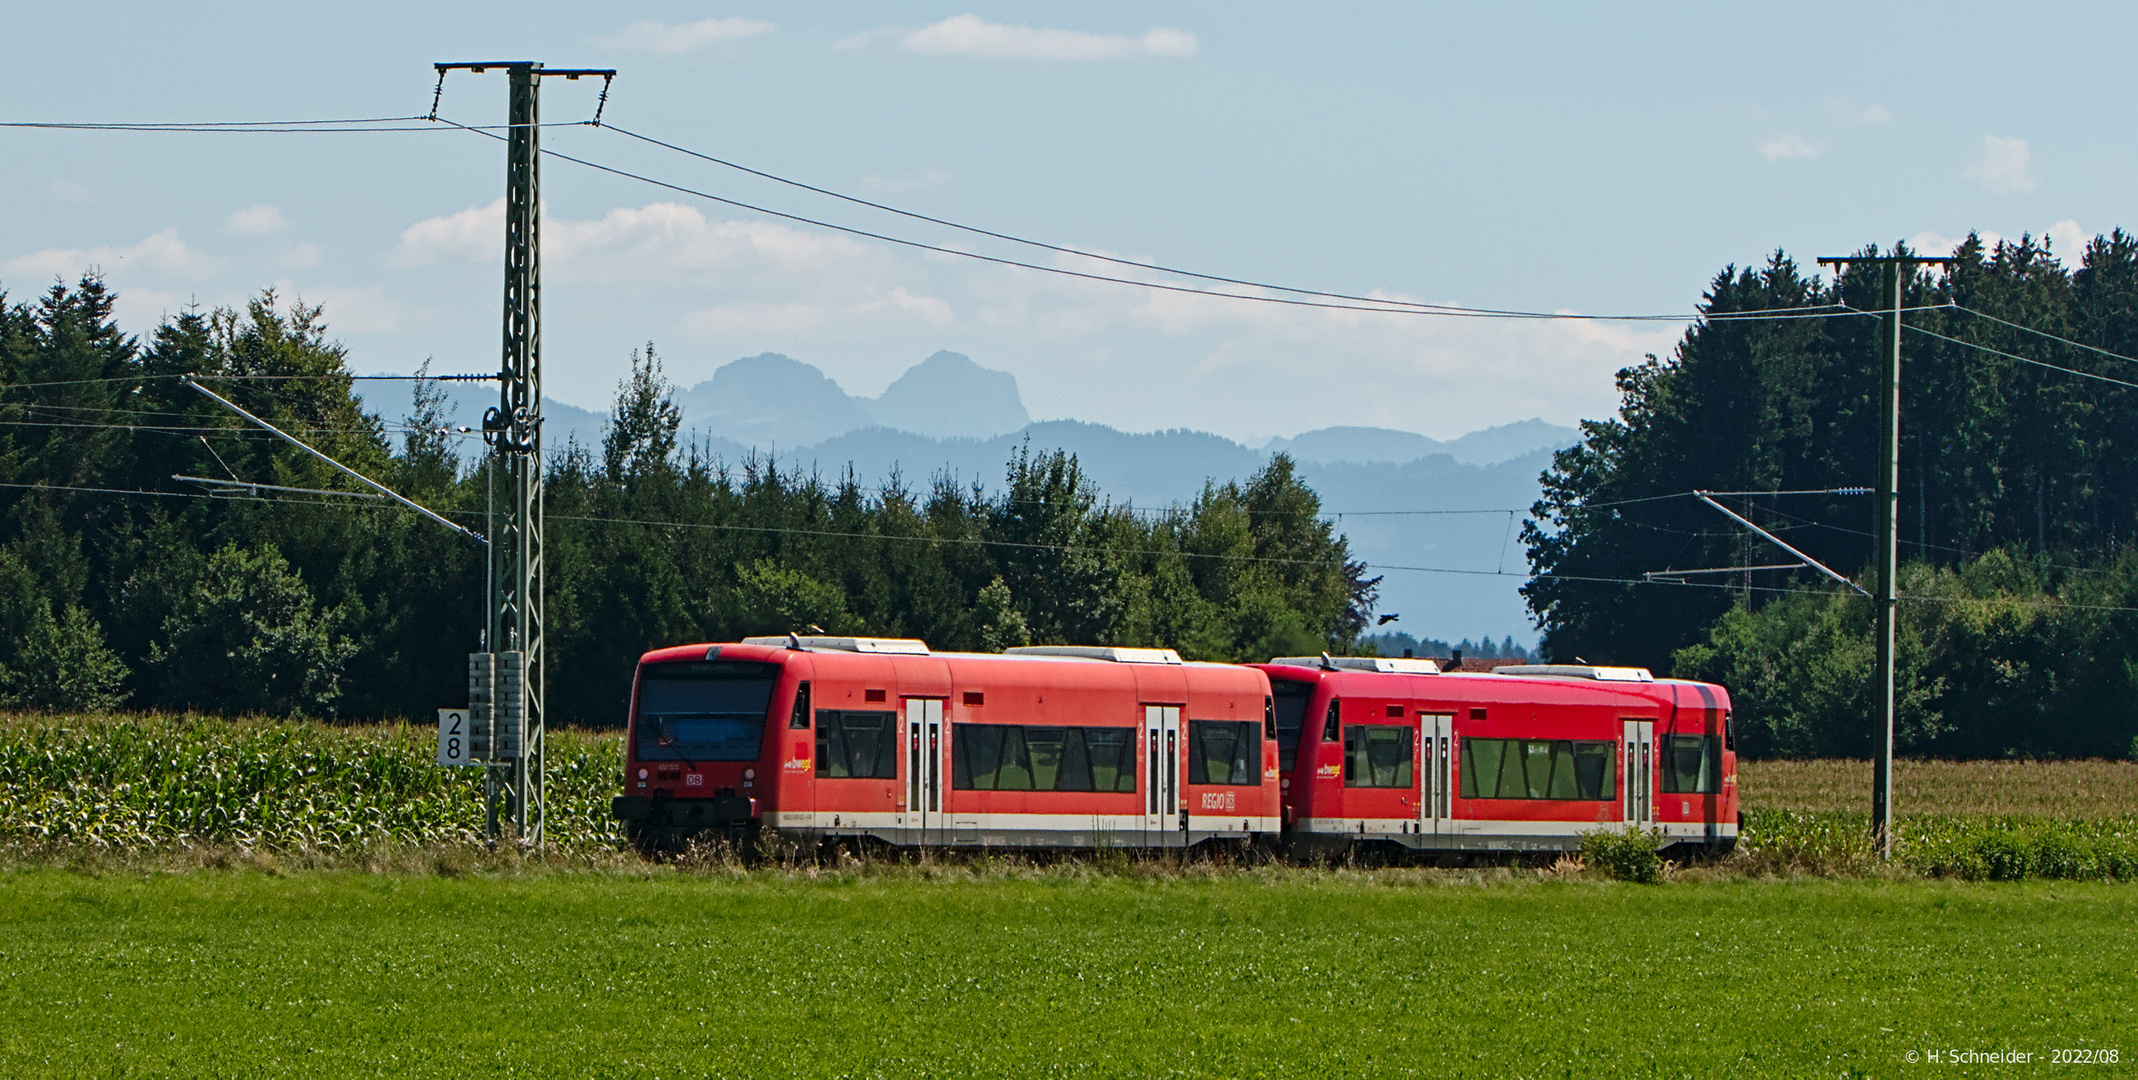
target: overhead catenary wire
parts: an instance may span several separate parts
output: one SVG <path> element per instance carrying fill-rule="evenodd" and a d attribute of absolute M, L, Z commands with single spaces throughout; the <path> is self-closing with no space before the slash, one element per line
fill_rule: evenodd
<path fill-rule="evenodd" d="M 1342 302 L 1328 302 L 1226 292 L 1071 270 L 907 239 L 762 207 L 543 147 L 541 154 L 679 193 L 790 221 L 911 248 L 1061 276 L 1206 297 L 1332 310 L 1474 318 L 1624 322 L 1712 322 L 1765 321 L 1858 315 L 1844 305 L 1834 304 L 1757 311 L 1603 315 L 1561 311 L 1547 312 L 1445 305 L 1286 286 L 1169 267 L 1029 239 L 905 210 L 771 174 L 595 120 L 515 125 L 470 125 L 433 115 L 346 120 L 185 122 L 88 122 L 22 121 L 0 122 L 0 128 L 107 131 L 219 133 L 331 133 L 432 130 L 461 130 L 496 138 L 517 126 L 608 128 L 646 142 L 803 189 L 910 218 L 1041 249 L 1159 273 Z"/>
<path fill-rule="evenodd" d="M 2132 382 L 2040 361 L 1933 331 L 1910 324 L 1905 327 L 1910 331 L 1961 346 L 1978 350 L 2017 362 L 2129 388 L 2138 389 L 2138 382 Z"/>
<path fill-rule="evenodd" d="M 1188 270 L 1167 265 L 1112 256 L 1094 251 L 1036 240 L 908 210 L 774 174 L 608 123 L 603 129 L 708 162 L 774 182 L 884 212 L 977 235 L 1052 252 L 1127 267 L 1217 283 L 1359 303 L 1383 305 L 1451 314 L 1484 315 L 1512 318 L 1576 318 L 1609 321 L 1687 321 L 1688 315 L 1643 315 L 1615 316 L 1554 313 L 1448 305 L 1302 288 Z M 1842 305 L 1813 305 L 1774 311 L 1823 312 Z M 1728 319 L 1737 317 L 1739 313 L 1718 313 L 1711 318 Z"/>
<path fill-rule="evenodd" d="M 1408 301 L 1331 302 L 1215 291 L 1181 285 L 1073 270 L 923 242 L 764 207 L 544 147 L 540 154 L 637 182 L 767 216 L 904 247 L 1069 278 L 1129 286 L 1216 299 L 1237 300 L 1303 308 L 1389 314 L 1498 319 L 1600 321 L 1762 321 L 1861 315 L 1840 305 L 1766 312 L 1644 315 L 1592 315 L 1563 312 L 1529 312 L 1448 306 L 1417 307 Z M 502 141 L 504 136 L 440 117 L 437 122 Z M 1340 295 L 1298 289 L 1308 295 Z"/>
<path fill-rule="evenodd" d="M 2132 363 L 2138 363 L 2138 359 L 2095 346 L 2090 345 L 1988 314 L 1956 303 L 1943 305 L 1953 310 L 1980 318 L 2017 330 L 2110 358 Z"/>

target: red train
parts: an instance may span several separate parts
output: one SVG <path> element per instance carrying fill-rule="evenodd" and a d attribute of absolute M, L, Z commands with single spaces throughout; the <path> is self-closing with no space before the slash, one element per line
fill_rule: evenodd
<path fill-rule="evenodd" d="M 698 833 L 745 841 L 763 827 L 796 841 L 867 840 L 898 847 L 1101 848 L 1177 849 L 1212 843 L 1286 843 L 1303 852 L 1369 845 L 1439 854 L 1570 849 L 1596 828 L 1659 827 L 1669 842 L 1725 851 L 1736 839 L 1735 759 L 1721 687 L 1649 678 L 1644 670 L 1585 667 L 1504 668 L 1493 674 L 1439 674 L 1430 661 L 1312 657 L 1249 666 L 1183 662 L 1172 650 L 1069 646 L 1026 647 L 1001 654 L 933 653 L 919 640 L 791 636 L 653 650 L 640 659 L 627 738 L 626 789 L 612 809 L 642 845 L 669 848 Z"/>
<path fill-rule="evenodd" d="M 795 840 L 871 839 L 896 846 L 1173 848 L 1276 836 L 1282 823 L 1269 681 L 1257 670 L 1233 665 L 1183 662 L 1172 650 L 1070 646 L 1019 648 L 1007 654 L 937 654 L 913 640 L 789 636 L 656 650 L 640 660 L 628 740 L 626 791 L 614 810 L 646 844 L 671 845 L 695 830 L 769 827 Z"/>
<path fill-rule="evenodd" d="M 1655 679 L 1644 669 L 1569 665 L 1501 667 L 1490 673 L 1440 673 L 1432 661 L 1325 657 L 1282 659 L 1258 666 L 1273 686 L 1288 836 L 1295 850 L 1328 852 L 1363 844 L 1450 856 L 1479 852 L 1567 850 L 1578 846 L 1583 832 L 1626 827 L 1659 830 L 1667 847 L 1694 846 L 1718 854 L 1735 846 L 1738 824 L 1735 756 L 1726 691 L 1712 684 Z"/>

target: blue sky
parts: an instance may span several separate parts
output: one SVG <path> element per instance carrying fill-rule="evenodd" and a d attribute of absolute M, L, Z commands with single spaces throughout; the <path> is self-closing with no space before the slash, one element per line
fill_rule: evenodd
<path fill-rule="evenodd" d="M 621 68 L 607 112 L 613 123 L 798 179 L 1013 233 L 1238 277 L 1439 302 L 1592 312 L 1684 312 L 1716 270 L 1784 248 L 1803 259 L 1908 237 L 1933 246 L 1968 232 L 2050 234 L 2060 251 L 2125 221 L 2134 186 L 2131 75 L 2111 46 L 2130 40 L 2138 14 L 2125 5 L 1848 5 L 1026 4 L 382 4 L 14 5 L 0 72 L 0 118 L 15 120 L 207 120 L 401 115 L 429 108 L 433 60 L 516 59 Z M 603 408 L 636 345 L 655 340 L 677 382 L 697 382 L 726 360 L 770 350 L 808 361 L 863 395 L 941 347 L 1016 374 L 1035 418 L 1075 417 L 1135 430 L 1190 427 L 1247 439 L 1357 422 L 1445 437 L 1534 415 L 1563 424 L 1613 408 L 1612 371 L 1674 341 L 1673 325 L 1511 323 L 1311 312 L 1049 278 L 824 234 L 553 162 L 546 165 L 545 343 L 548 392 L 571 403 Z M 224 136 L 0 131 L 0 284 L 17 300 L 96 264 L 125 295 L 124 322 L 137 331 L 188 303 L 232 304 L 268 285 L 319 304 L 362 371 L 483 370 L 496 363 L 501 150 L 465 133 Z M 935 242 L 957 238 L 777 187 L 588 128 L 549 130 L 544 145 L 748 201 Z M 500 121 L 504 83 L 495 73 L 450 79 L 442 112 L 468 124 Z M 545 120 L 590 115 L 593 88 L 554 82 L 545 90 Z"/>

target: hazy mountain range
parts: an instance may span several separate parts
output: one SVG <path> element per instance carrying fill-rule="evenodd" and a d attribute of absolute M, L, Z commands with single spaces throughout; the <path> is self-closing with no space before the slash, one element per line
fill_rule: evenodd
<path fill-rule="evenodd" d="M 1489 428 L 1446 441 L 1379 427 L 1330 427 L 1251 447 L 1211 433 L 1183 430 L 1134 434 L 1076 420 L 1031 421 L 1012 375 L 982 367 L 961 354 L 940 351 L 904 373 L 877 398 L 854 397 L 813 366 L 772 352 L 738 360 L 675 395 L 684 417 L 684 442 L 734 464 L 753 454 L 832 478 L 851 468 L 864 484 L 879 484 L 896 469 L 911 487 L 924 487 L 937 473 L 992 486 L 1000 481 L 1006 461 L 1027 439 L 1034 450 L 1068 449 L 1109 499 L 1149 507 L 1190 501 L 1207 482 L 1245 478 L 1279 450 L 1292 454 L 1359 556 L 1382 568 L 1380 611 L 1403 616 L 1391 628 L 1449 640 L 1476 635 L 1529 641 L 1534 635 L 1517 592 L 1526 567 L 1518 537 L 1519 517 L 1538 496 L 1538 478 L 1552 451 L 1576 441 L 1576 430 L 1533 420 Z M 598 453 L 607 414 L 544 399 L 545 442 L 556 450 L 572 439 Z M 448 383 L 454 423 L 475 426 L 492 398 L 482 387 Z M 367 404 L 392 422 L 410 411 L 409 383 L 372 383 Z"/>

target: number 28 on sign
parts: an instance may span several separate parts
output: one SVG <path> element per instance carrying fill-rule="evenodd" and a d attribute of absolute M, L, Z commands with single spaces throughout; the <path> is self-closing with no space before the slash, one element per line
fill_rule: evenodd
<path fill-rule="evenodd" d="M 439 766 L 465 766 L 478 764 L 470 759 L 468 733 L 468 709 L 438 709 L 437 755 L 436 762 Z"/>

